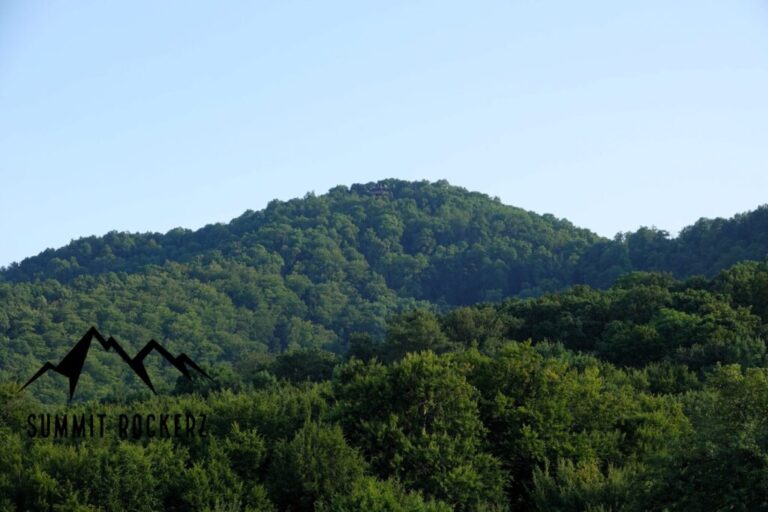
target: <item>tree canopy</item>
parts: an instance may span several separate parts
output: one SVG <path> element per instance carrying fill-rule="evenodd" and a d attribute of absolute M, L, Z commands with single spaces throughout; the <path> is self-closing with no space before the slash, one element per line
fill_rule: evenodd
<path fill-rule="evenodd" d="M 115 233 L 81 239 L 2 270 L 0 282 L 0 510 L 26 510 L 471 511 L 767 510 L 768 278 L 766 207 L 729 220 L 699 221 L 676 237 L 647 227 L 609 240 L 549 215 L 536 215 L 445 183 L 387 181 L 335 188 L 324 195 L 270 203 L 266 209 L 196 231 L 173 230 L 164 235 Z M 158 412 L 206 414 L 209 435 L 162 438 L 30 438 L 27 433 L 29 414 L 151 415 Z M 131 357 L 153 337 L 174 354 L 186 353 L 212 377 L 188 380 L 155 354 L 144 361 L 159 394 L 154 397 L 114 352 L 91 348 L 73 402 L 67 406 L 66 377 L 50 372 L 20 393 L 19 388 L 46 360 L 56 364 L 91 325 L 118 340 Z"/>

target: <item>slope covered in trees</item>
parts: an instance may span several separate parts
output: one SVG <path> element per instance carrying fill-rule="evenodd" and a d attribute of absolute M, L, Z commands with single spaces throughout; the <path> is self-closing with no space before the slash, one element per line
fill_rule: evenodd
<path fill-rule="evenodd" d="M 164 235 L 115 233 L 80 239 L 63 248 L 42 253 L 3 271 L 0 280 L 0 355 L 3 375 L 23 379 L 44 360 L 57 361 L 92 324 L 135 351 L 154 336 L 176 352 L 186 352 L 202 363 L 228 373 L 233 363 L 241 364 L 293 348 L 320 348 L 342 355 L 361 334 L 377 341 L 384 337 L 388 317 L 419 307 L 436 310 L 517 296 L 535 296 L 580 282 L 607 287 L 630 269 L 668 269 L 677 276 L 700 272 L 708 275 L 735 258 L 760 256 L 765 250 L 766 208 L 726 221 L 701 221 L 673 240 L 658 231 L 642 230 L 609 241 L 549 215 L 542 216 L 501 204 L 498 200 L 443 183 L 388 181 L 335 188 L 325 195 L 272 203 L 261 212 L 247 212 L 227 225 L 211 225 L 195 232 L 176 229 Z M 82 397 L 104 396 L 116 390 L 109 382 L 133 383 L 133 375 L 123 372 L 110 353 L 96 353 L 87 363 L 91 370 L 81 385 Z M 651 329 L 613 325 L 614 337 L 652 336 Z M 51 383 L 42 385 L 52 401 L 60 394 Z M 507 334 L 522 340 L 538 333 L 524 330 Z M 160 389 L 171 389 L 174 378 L 160 378 Z M 591 338 L 575 348 L 592 349 L 598 338 Z M 161 361 L 150 358 L 149 365 L 157 371 Z M 745 344 L 755 336 L 751 332 L 743 336 Z M 585 327 L 584 339 L 596 334 Z M 618 352 L 609 359 L 622 363 Z M 573 291 L 569 295 L 598 293 Z"/>
<path fill-rule="evenodd" d="M 115 233 L 82 239 L 4 269 L 0 285 L 0 510 L 300 510 L 305 511 L 596 510 L 765 510 L 768 415 L 768 259 L 768 208 L 728 220 L 700 221 L 673 239 L 658 230 L 644 229 L 607 240 L 551 216 L 533 214 L 448 184 L 390 181 L 336 188 L 325 195 L 272 203 L 264 210 L 196 231 L 174 230 L 164 235 Z M 159 411 L 205 413 L 210 419 L 208 438 L 134 439 L 29 439 L 26 433 L 28 414 L 59 413 L 153 414 Z M 131 356 L 153 337 L 174 354 L 186 353 L 214 378 L 189 381 L 153 354 L 144 361 L 160 396 L 154 398 L 114 352 L 89 350 L 74 403 L 66 408 L 66 378 L 50 371 L 21 393 L 18 387 L 46 361 L 58 362 L 91 325 L 116 338 Z"/>
<path fill-rule="evenodd" d="M 380 342 L 361 334 L 353 336 L 346 358 L 317 348 L 299 348 L 242 362 L 216 382 L 179 380 L 170 396 L 88 402 L 69 407 L 40 404 L 38 391 L 19 394 L 13 383 L 0 387 L 0 508 L 23 510 L 78 509 L 140 510 L 457 511 L 492 510 L 762 510 L 765 506 L 768 415 L 765 333 L 768 326 L 768 263 L 742 263 L 710 279 L 679 281 L 665 274 L 631 273 L 606 292 L 583 287 L 540 297 L 457 308 L 442 314 L 421 307 L 392 317 Z M 27 438 L 28 414 L 55 413 L 151 414 L 160 411 L 207 414 L 208 437 L 56 439 Z"/>
<path fill-rule="evenodd" d="M 102 237 L 84 237 L 60 249 L 49 249 L 3 270 L 0 279 L 10 282 L 53 279 L 66 283 L 81 275 L 98 275 L 111 272 L 133 273 L 169 262 L 188 263 L 202 258 L 239 263 L 260 269 L 277 270 L 283 276 L 294 274 L 307 276 L 312 282 L 352 279 L 350 265 L 381 278 L 396 294 L 454 306 L 522 294 L 536 294 L 579 283 L 607 287 L 621 274 L 635 270 L 668 271 L 677 277 L 710 276 L 742 260 L 761 260 L 768 255 L 768 206 L 728 219 L 701 219 L 672 239 L 666 231 L 650 227 L 618 235 L 610 241 L 548 214 L 540 215 L 500 203 L 498 199 L 440 182 L 408 182 L 392 179 L 369 184 L 336 187 L 320 197 L 308 193 L 303 199 L 271 202 L 263 211 L 249 211 L 227 224 L 213 224 L 196 231 L 178 228 L 165 233 L 135 234 L 112 232 Z"/>
<path fill-rule="evenodd" d="M 502 204 L 497 200 L 440 182 L 435 183 L 388 180 L 373 184 L 336 187 L 323 196 L 310 195 L 285 202 L 273 201 L 262 212 L 249 211 L 228 224 L 210 225 L 195 232 L 178 229 L 164 235 L 116 233 L 80 239 L 63 248 L 50 250 L 11 266 L 2 274 L 5 281 L 16 282 L 50 278 L 66 283 L 81 275 L 99 275 L 111 272 L 135 273 L 152 264 L 161 266 L 167 262 L 189 263 L 200 259 L 231 262 L 284 276 L 304 276 L 314 283 L 331 282 L 345 283 L 361 292 L 372 281 L 380 280 L 398 295 L 448 304 L 464 304 L 503 297 L 536 289 L 556 289 L 569 283 L 578 257 L 599 238 L 593 234 L 547 214 L 543 216 Z"/>
<path fill-rule="evenodd" d="M 616 276 L 614 272 L 605 272 L 612 267 L 620 274 L 631 270 L 664 271 L 681 278 L 699 275 L 710 276 L 741 261 L 748 260 L 762 261 L 768 254 L 768 206 L 764 205 L 751 212 L 736 215 L 730 219 L 702 219 L 683 229 L 677 237 L 671 238 L 668 232 L 653 228 L 641 228 L 636 231 L 617 235 L 614 240 L 597 242 L 582 258 L 573 280 L 574 283 L 586 283 L 598 286 L 608 286 Z"/>

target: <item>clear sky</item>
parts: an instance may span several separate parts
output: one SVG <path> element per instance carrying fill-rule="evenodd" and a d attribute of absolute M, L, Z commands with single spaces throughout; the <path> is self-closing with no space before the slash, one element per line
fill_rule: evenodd
<path fill-rule="evenodd" d="M 526 1 L 484 2 L 415 1 L 351 2 L 38 1 L 0 0 L 0 266 L 66 243 L 71 239 L 112 230 L 159 231 L 228 221 L 247 209 L 262 209 L 268 201 L 324 192 L 333 186 L 388 178 L 445 180 L 539 213 L 549 212 L 607 236 L 648 224 L 674 232 L 700 217 L 730 216 L 768 202 L 768 3 L 763 0 Z"/>

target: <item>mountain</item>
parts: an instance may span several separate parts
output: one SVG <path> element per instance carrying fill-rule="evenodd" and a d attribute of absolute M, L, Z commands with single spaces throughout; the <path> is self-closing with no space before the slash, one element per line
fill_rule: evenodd
<path fill-rule="evenodd" d="M 675 239 L 660 231 L 646 228 L 608 240 L 549 214 L 541 215 L 503 204 L 498 199 L 440 182 L 386 180 L 374 183 L 335 187 L 325 194 L 269 203 L 265 210 L 247 212 L 227 224 L 213 224 L 196 231 L 176 229 L 164 234 L 109 233 L 101 237 L 87 237 L 31 257 L 0 272 L 0 372 L 23 381 L 45 360 L 59 360 L 66 349 L 51 340 L 73 338 L 94 324 L 122 339 L 160 338 L 169 350 L 187 353 L 205 367 L 247 366 L 274 353 L 298 348 L 323 349 L 345 354 L 351 341 L 362 335 L 382 340 L 390 317 L 420 307 L 440 310 L 515 296 L 536 296 L 582 283 L 605 288 L 631 270 L 662 270 L 683 278 L 695 274 L 711 275 L 741 258 L 763 259 L 768 247 L 768 209 L 764 208 L 728 220 L 700 221 Z M 112 360 L 97 358 L 101 368 L 96 388 L 113 389 L 118 370 Z M 156 384 L 167 389 L 174 382 L 162 375 Z M 98 390 L 79 391 L 87 397 Z M 157 370 L 156 360 L 147 365 Z"/>
<path fill-rule="evenodd" d="M 279 265 L 280 275 L 303 274 L 316 281 L 344 273 L 342 260 L 362 262 L 399 295 L 451 305 L 466 304 L 520 294 L 537 294 L 575 284 L 607 287 L 620 275 L 635 270 L 667 271 L 680 278 L 696 275 L 710 276 L 744 259 L 761 260 L 768 255 L 768 205 L 729 219 L 701 219 L 673 238 L 664 230 L 645 227 L 607 239 L 548 214 L 540 215 L 500 203 L 498 199 L 450 185 L 446 182 L 409 182 L 391 179 L 373 183 L 335 187 L 322 197 L 311 194 L 285 202 L 274 200 L 263 211 L 249 211 L 227 224 L 212 224 L 195 231 L 177 228 L 165 234 L 111 232 L 104 236 L 83 237 L 60 249 L 50 249 L 0 270 L 0 281 L 21 282 L 53 278 L 65 284 L 80 276 L 119 272 L 136 273 L 150 265 L 163 265 L 169 262 L 188 263 L 200 258 L 240 262 L 250 266 Z M 319 264 L 302 265 L 302 261 L 326 257 L 330 260 Z M 324 272 L 313 267 L 324 265 L 337 266 Z"/>
<path fill-rule="evenodd" d="M 369 271 L 385 281 L 386 286 L 402 296 L 450 304 L 467 304 L 482 300 L 494 300 L 517 293 L 553 289 L 569 284 L 580 254 L 600 240 L 595 234 L 549 215 L 540 215 L 502 204 L 499 200 L 441 182 L 434 183 L 387 180 L 376 183 L 335 188 L 320 197 L 310 194 L 301 199 L 271 202 L 262 212 L 248 211 L 228 224 L 210 225 L 196 231 L 176 229 L 164 234 L 133 234 L 112 232 L 103 237 L 85 237 L 57 250 L 50 249 L 7 268 L 1 278 L 16 282 L 53 278 L 66 283 L 80 275 L 97 275 L 110 272 L 137 272 L 151 264 L 162 265 L 168 262 L 189 263 L 199 257 L 247 264 L 252 267 L 278 266 L 280 275 L 304 274 L 314 282 L 355 279 Z"/>

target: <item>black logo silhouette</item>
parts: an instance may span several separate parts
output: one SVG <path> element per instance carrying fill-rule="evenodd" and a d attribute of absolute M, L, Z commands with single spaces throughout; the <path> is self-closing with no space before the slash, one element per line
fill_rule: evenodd
<path fill-rule="evenodd" d="M 212 380 L 205 371 L 201 368 L 185 354 L 175 357 L 152 338 L 139 352 L 134 358 L 130 358 L 117 341 L 111 336 L 106 340 L 95 327 L 91 327 L 81 339 L 64 357 L 58 364 L 54 365 L 50 362 L 46 362 L 21 389 L 25 388 L 46 372 L 52 370 L 69 378 L 69 400 L 73 397 L 84 363 L 89 351 L 93 338 L 96 338 L 103 348 L 107 351 L 113 348 L 155 395 L 156 391 L 143 364 L 144 358 L 151 352 L 155 350 L 181 372 L 186 378 L 192 379 L 188 368 L 192 368 L 208 379 Z"/>

